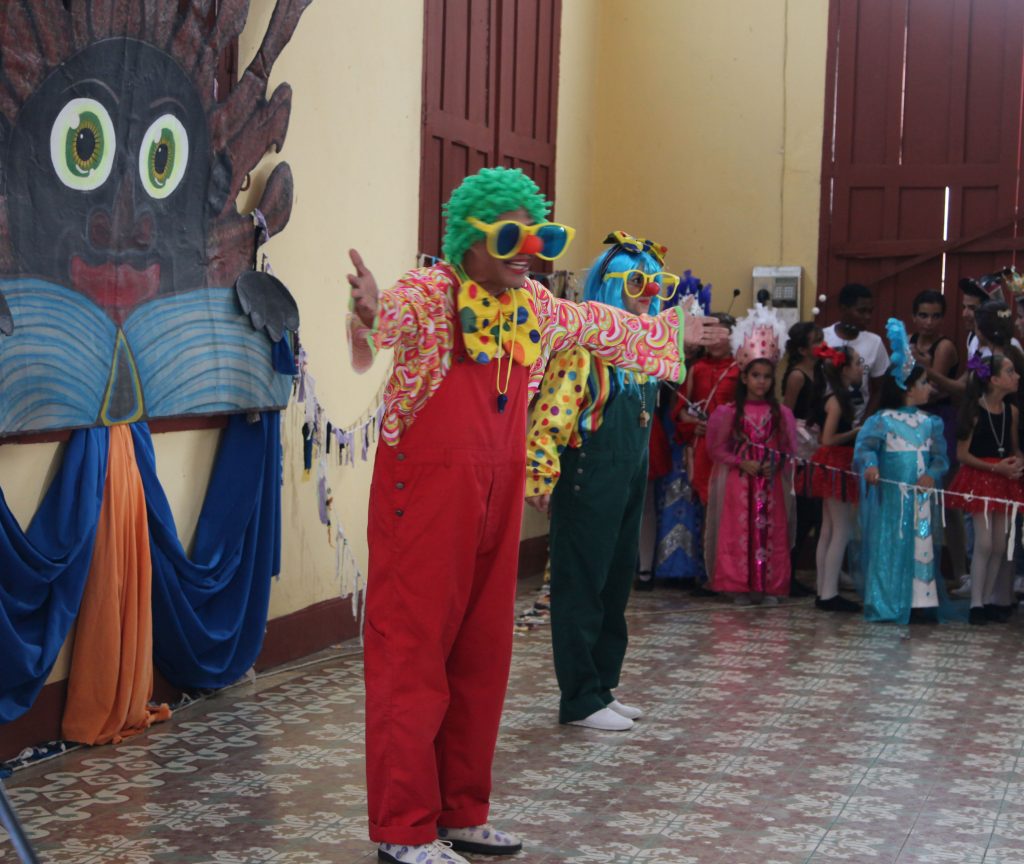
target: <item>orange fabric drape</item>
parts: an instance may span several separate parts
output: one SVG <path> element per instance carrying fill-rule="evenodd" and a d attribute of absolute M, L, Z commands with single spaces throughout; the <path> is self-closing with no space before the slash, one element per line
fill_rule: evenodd
<path fill-rule="evenodd" d="M 116 743 L 171 715 L 168 706 L 149 707 L 153 689 L 151 585 L 152 569 L 144 491 L 136 462 L 131 432 L 128 426 L 115 426 L 110 428 L 110 447 L 105 489 L 91 566 L 78 618 L 61 735 L 67 740 L 90 744 Z"/>

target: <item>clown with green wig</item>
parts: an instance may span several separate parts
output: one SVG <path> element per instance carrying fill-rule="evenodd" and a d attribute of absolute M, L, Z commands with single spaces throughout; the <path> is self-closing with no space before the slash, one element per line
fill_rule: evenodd
<path fill-rule="evenodd" d="M 559 722 L 605 731 L 626 731 L 643 712 L 614 698 L 628 642 L 625 611 L 637 563 L 641 519 L 647 482 L 650 427 L 658 386 L 656 377 L 615 367 L 580 344 L 553 354 L 531 410 L 527 443 L 526 502 L 550 515 L 551 631 L 555 670 L 560 690 Z M 637 316 L 658 315 L 661 302 L 673 300 L 680 278 L 664 270 L 665 246 L 616 231 L 604 241 L 611 246 L 593 263 L 584 287 L 583 301 L 608 305 Z"/>
<path fill-rule="evenodd" d="M 526 458 L 526 421 L 530 397 L 539 388 L 550 356 L 578 345 L 606 364 L 657 379 L 682 380 L 682 345 L 708 344 L 719 338 L 717 321 L 671 311 L 659 316 L 638 316 L 613 305 L 557 299 L 529 274 L 534 257 L 554 261 L 566 251 L 574 231 L 546 219 L 550 206 L 534 182 L 518 169 L 490 168 L 464 179 L 445 206 L 444 262 L 414 270 L 383 292 L 357 252 L 351 254 L 349 335 L 354 368 L 365 372 L 379 349 L 394 349 L 371 487 L 368 530 L 369 565 L 364 642 L 367 785 L 370 831 L 381 861 L 443 864 L 466 862 L 459 852 L 508 856 L 523 848 L 519 838 L 488 825 L 492 763 L 509 669 Z"/>

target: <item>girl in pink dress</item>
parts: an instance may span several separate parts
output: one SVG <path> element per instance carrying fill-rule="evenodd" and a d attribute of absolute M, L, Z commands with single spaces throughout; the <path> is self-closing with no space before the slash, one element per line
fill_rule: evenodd
<path fill-rule="evenodd" d="M 795 420 L 790 410 L 779 403 L 775 395 L 775 366 L 786 337 L 786 326 L 771 312 L 758 305 L 732 332 L 733 349 L 741 371 L 734 404 L 719 406 L 709 420 L 706 437 L 708 449 L 714 464 L 711 480 L 706 535 L 706 561 L 711 565 L 710 586 L 713 591 L 733 593 L 738 604 L 778 603 L 778 597 L 788 595 L 790 579 L 790 484 L 791 464 L 785 457 L 795 452 Z"/>

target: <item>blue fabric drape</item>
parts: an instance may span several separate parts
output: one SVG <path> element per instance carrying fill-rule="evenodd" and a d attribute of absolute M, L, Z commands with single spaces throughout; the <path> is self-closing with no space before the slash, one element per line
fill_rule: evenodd
<path fill-rule="evenodd" d="M 0 491 L 0 723 L 8 722 L 27 712 L 44 684 L 78 612 L 90 566 L 105 483 L 109 445 L 109 429 L 99 428 L 75 431 L 67 443 L 62 463 L 27 531 L 23 533 Z"/>
<path fill-rule="evenodd" d="M 667 475 L 655 479 L 654 484 L 656 515 L 656 544 L 652 572 L 652 577 L 664 579 L 693 579 L 703 585 L 707 580 L 703 557 L 702 534 L 703 508 L 686 472 L 685 463 L 685 446 L 675 440 L 676 428 L 671 416 L 672 400 L 666 400 L 658 412 L 658 422 L 662 423 L 670 448 L 672 467 Z"/>
<path fill-rule="evenodd" d="M 182 547 L 167 500 L 157 478 L 152 442 L 148 428 L 143 423 L 133 426 L 137 461 L 145 490 L 153 561 L 153 624 L 155 665 L 170 682 L 185 688 L 219 688 L 238 680 L 253 664 L 261 648 L 266 624 L 271 580 L 280 568 L 280 495 L 281 461 L 279 414 L 266 411 L 258 423 L 248 424 L 243 415 L 233 415 L 222 437 L 196 533 L 191 560 Z"/>

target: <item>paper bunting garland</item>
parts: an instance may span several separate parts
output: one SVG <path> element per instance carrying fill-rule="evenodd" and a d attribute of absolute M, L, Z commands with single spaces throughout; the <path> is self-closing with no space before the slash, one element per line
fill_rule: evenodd
<path fill-rule="evenodd" d="M 966 502 L 978 501 L 983 503 L 983 513 L 987 526 L 989 519 L 989 508 L 994 505 L 1009 512 L 1011 517 L 1007 550 L 1007 560 L 1012 560 L 1016 536 L 1016 519 L 1021 502 L 989 496 L 949 492 L 940 488 L 930 488 L 880 477 L 877 483 L 892 485 L 899 488 L 901 495 L 901 508 L 911 493 L 934 499 L 942 514 L 942 526 L 946 527 L 945 515 L 947 503 L 961 499 Z M 831 479 L 833 488 L 842 483 L 845 492 L 845 482 L 860 482 L 862 476 L 854 471 L 835 467 L 770 448 L 761 446 L 774 468 L 775 464 L 807 469 L 803 486 L 810 488 L 810 476 L 813 471 L 825 471 Z M 1024 548 L 1024 535 L 1020 540 Z M 792 494 L 798 494 L 795 486 Z"/>

